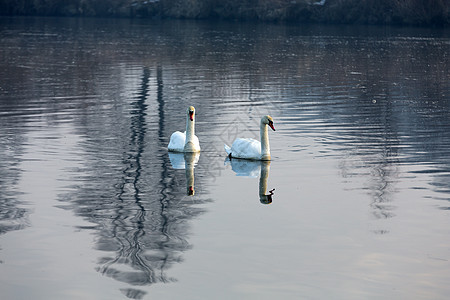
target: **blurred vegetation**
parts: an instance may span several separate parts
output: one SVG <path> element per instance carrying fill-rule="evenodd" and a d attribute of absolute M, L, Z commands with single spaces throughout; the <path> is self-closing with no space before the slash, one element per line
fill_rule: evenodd
<path fill-rule="evenodd" d="M 228 19 L 251 20 L 295 22 L 346 23 L 369 24 L 390 24 L 427 26 L 431 25 L 446 26 L 450 23 L 450 1 L 446 0 L 321 0 L 181 0 L 1 0 L 0 5 L 0 14 L 7 15 L 77 16 L 102 17 L 174 18 L 205 19 Z"/>

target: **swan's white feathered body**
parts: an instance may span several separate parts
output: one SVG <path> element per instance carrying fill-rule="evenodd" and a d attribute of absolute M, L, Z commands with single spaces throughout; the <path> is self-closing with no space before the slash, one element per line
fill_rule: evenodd
<path fill-rule="evenodd" d="M 275 131 L 273 124 L 273 119 L 267 115 L 261 118 L 260 127 L 260 132 L 261 142 L 251 138 L 237 138 L 233 143 L 231 147 L 225 144 L 224 146 L 225 150 L 230 158 L 236 158 L 256 160 L 271 160 L 270 151 L 270 147 L 269 143 L 267 125 L 271 127 Z"/>
<path fill-rule="evenodd" d="M 184 132 L 177 131 L 172 134 L 169 142 L 168 149 L 169 151 L 178 152 L 200 152 L 200 146 L 198 137 L 195 134 L 195 108 L 192 106 L 190 106 L 187 111 L 186 131 Z"/>
<path fill-rule="evenodd" d="M 186 132 L 175 131 L 171 136 L 168 148 L 169 151 L 177 152 L 188 152 L 186 151 L 185 151 L 186 139 Z M 190 151 L 192 152 L 196 152 L 200 151 L 200 146 L 198 137 L 195 134 L 193 137 L 192 143 L 194 147 L 198 149 L 198 151 Z"/>
<path fill-rule="evenodd" d="M 232 157 L 236 158 L 249 159 L 257 160 L 261 159 L 261 143 L 255 139 L 249 138 L 237 138 L 233 143 L 231 147 L 225 144 L 225 151 Z"/>

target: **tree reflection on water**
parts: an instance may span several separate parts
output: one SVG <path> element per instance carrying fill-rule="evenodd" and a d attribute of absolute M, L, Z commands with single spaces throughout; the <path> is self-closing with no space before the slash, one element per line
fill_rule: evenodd
<path fill-rule="evenodd" d="M 64 196 L 78 214 L 93 223 L 97 235 L 96 248 L 107 253 L 99 262 L 98 271 L 119 281 L 135 286 L 147 285 L 159 282 L 171 282 L 177 280 L 167 275 L 166 271 L 175 263 L 182 261 L 182 254 L 191 247 L 187 239 L 189 226 L 187 222 L 203 212 L 197 205 L 205 201 L 196 198 L 185 201 L 185 191 L 184 176 L 179 176 L 171 166 L 166 148 L 167 138 L 163 93 L 162 68 L 158 67 L 154 70 L 147 67 L 142 70 L 140 90 L 129 103 L 117 110 L 121 114 L 112 119 L 94 115 L 86 124 L 84 148 L 87 156 L 85 162 L 86 168 L 77 172 L 83 174 L 82 184 L 72 194 Z M 129 289 L 123 292 L 130 298 L 139 298 L 143 295 L 139 290 Z M 157 95 L 153 102 L 149 95 Z"/>
<path fill-rule="evenodd" d="M 23 204 L 20 198 L 21 193 L 18 186 L 21 174 L 20 164 L 22 160 L 22 156 L 24 151 L 24 145 L 25 141 L 23 129 L 11 130 L 9 124 L 4 124 L 0 117 L 0 128 L 4 128 L 2 134 L 4 138 L 0 139 L 0 187 L 1 191 L 0 198 L 0 235 L 15 230 L 19 230 L 29 226 L 28 218 L 29 210 Z"/>

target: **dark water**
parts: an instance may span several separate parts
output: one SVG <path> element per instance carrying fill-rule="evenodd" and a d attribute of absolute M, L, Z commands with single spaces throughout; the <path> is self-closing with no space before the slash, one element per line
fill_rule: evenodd
<path fill-rule="evenodd" d="M 156 22 L 120 20 L 1 18 L 0 27 L 0 289 L 4 299 L 274 299 L 445 299 L 449 296 L 450 265 L 450 31 L 443 29 L 319 26 L 293 26 L 177 21 Z M 223 146 L 239 136 L 259 138 L 259 119 L 266 114 L 272 115 L 277 131 L 269 133 L 273 160 L 269 163 L 226 161 Z M 196 131 L 203 149 L 199 157 L 168 156 L 167 146 L 171 132 L 185 128 L 185 109 L 193 104 L 197 111 Z M 194 179 L 195 196 L 188 196 L 187 189 Z"/>

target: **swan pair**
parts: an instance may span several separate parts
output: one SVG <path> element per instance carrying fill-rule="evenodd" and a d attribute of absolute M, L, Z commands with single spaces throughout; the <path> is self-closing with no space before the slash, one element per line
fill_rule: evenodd
<path fill-rule="evenodd" d="M 231 147 L 225 144 L 224 146 L 226 152 L 230 158 L 237 158 L 255 160 L 271 160 L 270 152 L 270 148 L 268 134 L 268 126 L 275 131 L 272 117 L 266 115 L 261 118 L 260 125 L 260 136 L 261 142 L 251 138 L 236 138 Z M 168 147 L 169 151 L 189 153 L 192 152 L 200 152 L 200 147 L 199 140 L 195 133 L 195 108 L 191 105 L 187 110 L 186 130 L 184 133 L 177 131 L 172 134 L 170 140 Z"/>

